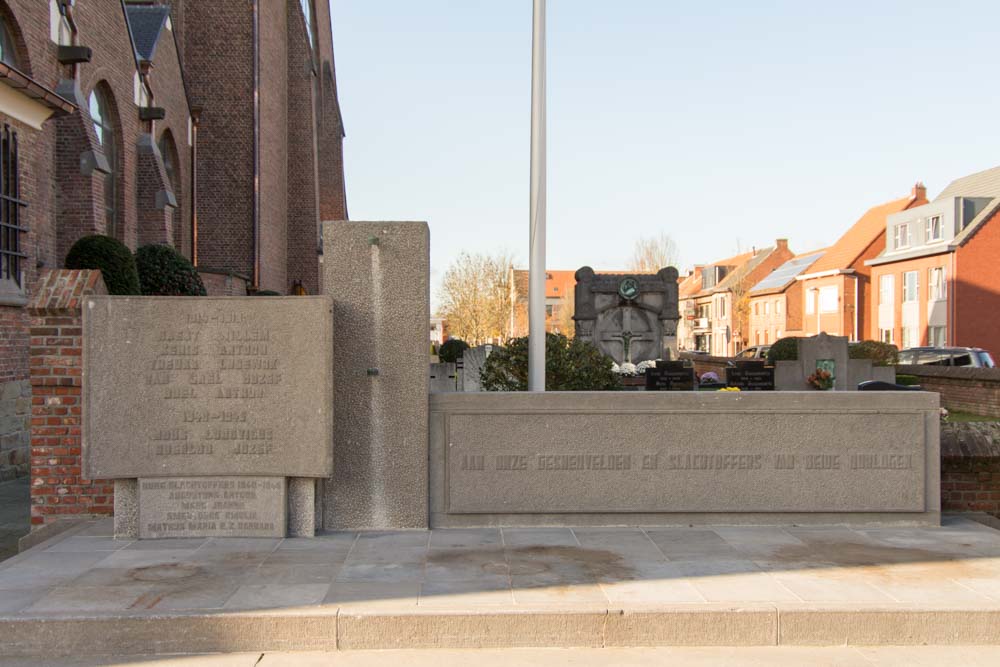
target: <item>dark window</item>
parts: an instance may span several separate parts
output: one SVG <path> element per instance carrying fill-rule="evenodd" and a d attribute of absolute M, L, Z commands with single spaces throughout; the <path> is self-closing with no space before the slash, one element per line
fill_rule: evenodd
<path fill-rule="evenodd" d="M 22 259 L 27 256 L 21 252 L 20 234 L 26 230 L 21 223 L 21 210 L 26 204 L 20 198 L 19 179 L 18 144 L 17 132 L 4 124 L 0 141 L 0 281 L 12 281 L 18 288 L 22 288 Z"/>
<path fill-rule="evenodd" d="M 13 67 L 18 67 L 15 45 L 6 21 L 1 15 L 0 18 L 0 61 Z"/>
<path fill-rule="evenodd" d="M 89 101 L 90 113 L 96 134 L 110 168 L 110 173 L 105 176 L 104 191 L 104 200 L 106 216 L 106 224 L 105 233 L 109 236 L 118 238 L 118 221 L 119 215 L 117 203 L 119 171 L 117 141 L 111 115 L 111 109 L 108 96 L 102 88 L 95 88 L 90 97 Z"/>

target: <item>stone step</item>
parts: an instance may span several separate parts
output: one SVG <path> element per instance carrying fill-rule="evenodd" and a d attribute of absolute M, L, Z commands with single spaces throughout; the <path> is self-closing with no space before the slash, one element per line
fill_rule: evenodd
<path fill-rule="evenodd" d="M 871 606 L 763 605 L 732 606 L 706 604 L 625 608 L 540 607 L 532 609 L 409 610 L 314 607 L 270 612 L 94 615 L 90 616 L 0 616 L 0 653 L 6 656 L 36 656 L 154 655 L 195 652 L 312 651 L 418 648 L 431 649 L 485 648 L 710 646 L 959 645 L 1000 645 L 1000 608 L 937 607 L 930 605 Z"/>

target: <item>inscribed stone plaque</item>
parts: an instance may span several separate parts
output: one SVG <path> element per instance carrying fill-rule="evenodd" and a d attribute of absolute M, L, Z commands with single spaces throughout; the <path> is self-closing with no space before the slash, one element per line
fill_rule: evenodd
<path fill-rule="evenodd" d="M 922 512 L 925 508 L 925 436 L 923 415 L 858 411 L 839 414 L 792 410 L 782 415 L 780 402 L 760 412 L 733 411 L 614 414 L 599 408 L 568 413 L 537 411 L 448 415 L 446 431 L 448 513 L 754 512 Z"/>
<path fill-rule="evenodd" d="M 193 475 L 259 475 L 320 478 L 332 472 L 332 303 L 328 297 L 246 297 L 242 298 L 182 297 L 91 297 L 84 306 L 83 459 L 87 478 L 179 477 Z"/>
<path fill-rule="evenodd" d="M 693 391 L 695 387 L 695 376 L 693 367 L 663 367 L 658 366 L 654 368 L 647 368 L 645 374 L 647 391 Z"/>
<path fill-rule="evenodd" d="M 278 477 L 189 477 L 185 478 L 141 478 L 138 483 L 139 513 L 139 538 L 204 537 L 284 537 L 286 528 L 286 479 Z"/>
<path fill-rule="evenodd" d="M 728 386 L 738 388 L 744 391 L 775 391 L 774 367 L 761 366 L 740 366 L 726 369 L 726 381 Z"/>

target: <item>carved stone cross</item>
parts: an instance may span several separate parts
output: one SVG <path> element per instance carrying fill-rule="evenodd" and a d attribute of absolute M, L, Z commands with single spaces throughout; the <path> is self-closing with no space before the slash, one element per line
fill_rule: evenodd
<path fill-rule="evenodd" d="M 622 332 L 617 334 L 608 334 L 601 339 L 606 342 L 620 342 L 623 347 L 623 352 L 622 357 L 623 363 L 632 363 L 631 354 L 632 351 L 631 346 L 632 341 L 653 341 L 652 337 L 642 332 L 636 333 L 631 330 L 631 320 L 632 308 L 627 306 L 623 310 Z"/>

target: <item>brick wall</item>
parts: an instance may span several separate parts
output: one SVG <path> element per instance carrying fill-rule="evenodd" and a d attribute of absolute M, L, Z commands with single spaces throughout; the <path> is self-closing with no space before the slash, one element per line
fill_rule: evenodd
<path fill-rule="evenodd" d="M 31 317 L 30 340 L 31 429 L 30 444 L 31 494 L 31 526 L 40 526 L 61 518 L 113 514 L 113 482 L 87 479 L 82 476 L 81 462 L 82 384 L 82 299 L 89 294 L 107 294 L 99 271 L 79 271 L 59 270 L 46 273 L 40 279 L 37 290 L 28 307 Z"/>
<path fill-rule="evenodd" d="M 957 410 L 992 417 L 1000 417 L 1000 369 L 991 369 L 964 367 L 939 367 L 915 365 L 902 365 L 896 367 L 897 375 L 915 375 L 923 388 L 941 394 L 941 405 L 950 410 Z"/>
<path fill-rule="evenodd" d="M 1000 308 L 1000 290 L 998 286 L 996 265 L 1000 241 L 1000 212 L 984 223 L 957 251 L 953 273 L 950 278 L 953 286 L 954 330 L 950 335 L 955 345 L 980 347 L 1000 355 L 1000 330 L 996 314 Z"/>
<path fill-rule="evenodd" d="M 942 511 L 964 511 L 985 512 L 1000 518 L 1000 422 L 968 423 L 944 424 L 941 429 L 941 453 L 942 459 L 941 476 Z"/>

